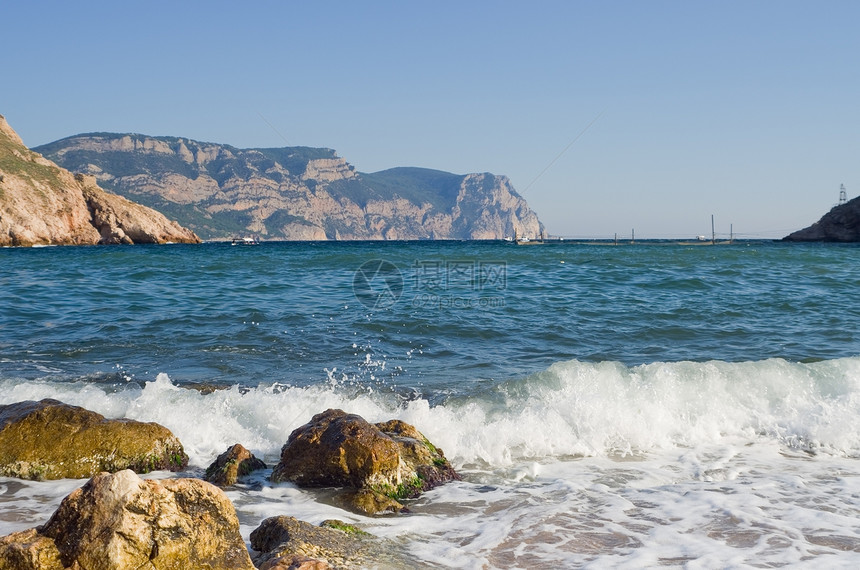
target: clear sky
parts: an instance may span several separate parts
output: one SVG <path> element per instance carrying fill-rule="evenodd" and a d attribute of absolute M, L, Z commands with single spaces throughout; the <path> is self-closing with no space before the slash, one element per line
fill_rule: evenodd
<path fill-rule="evenodd" d="M 554 235 L 592 237 L 624 236 L 635 230 L 637 238 L 709 235 L 712 213 L 719 233 L 777 238 L 812 223 L 837 202 L 840 184 L 845 184 L 850 199 L 860 193 L 860 1 L 730 1 L 340 2 L 189 2 L 63 2 L 7 2 L 0 13 L 0 111 L 30 147 L 79 133 L 101 131 L 170 135 L 247 147 L 299 145 L 331 147 L 363 173 L 399 166 L 418 166 L 458 173 L 487 172 L 507 175 Z"/>

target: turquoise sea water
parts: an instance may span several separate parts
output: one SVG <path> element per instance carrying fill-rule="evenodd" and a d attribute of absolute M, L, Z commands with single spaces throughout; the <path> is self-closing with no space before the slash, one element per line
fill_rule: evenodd
<path fill-rule="evenodd" d="M 421 500 L 407 518 L 371 519 L 340 511 L 312 492 L 259 481 L 231 492 L 246 534 L 271 513 L 349 519 L 400 545 L 416 565 L 469 567 L 674 566 L 705 567 L 820 563 L 850 567 L 860 562 L 860 341 L 859 333 L 860 246 L 750 242 L 714 246 L 655 242 L 622 245 L 567 243 L 521 246 L 498 242 L 267 243 L 249 247 L 225 244 L 2 249 L 0 257 L 0 403 L 53 397 L 112 416 L 158 421 L 177 433 L 193 460 L 188 475 L 197 475 L 228 445 L 240 441 L 272 464 L 290 431 L 327 407 L 341 407 L 376 422 L 396 416 L 411 422 L 442 447 L 465 477 L 463 482 L 437 489 Z M 43 523 L 74 482 L 22 484 L 0 479 L 0 534 Z M 210 393 L 183 389 L 202 385 L 224 388 Z"/>
<path fill-rule="evenodd" d="M 326 369 L 387 388 L 407 388 L 431 395 L 440 388 L 469 394 L 475 383 L 502 381 L 541 370 L 558 361 L 575 359 L 587 362 L 615 361 L 630 365 L 662 361 L 745 361 L 779 358 L 795 361 L 856 356 L 860 348 L 856 325 L 860 310 L 855 294 L 860 281 L 860 248 L 852 246 L 805 245 L 752 242 L 713 247 L 656 244 L 617 246 L 558 244 L 528 247 L 476 242 L 334 243 L 268 243 L 253 247 L 223 245 L 8 249 L 0 252 L 0 316 L 0 373 L 5 377 L 145 381 L 158 372 L 168 372 L 174 381 L 250 385 L 278 382 L 303 386 L 327 380 Z M 374 260 L 390 262 L 399 273 L 387 276 L 403 284 L 397 300 L 372 297 L 385 289 L 384 272 L 370 290 L 355 289 L 357 269 Z"/>

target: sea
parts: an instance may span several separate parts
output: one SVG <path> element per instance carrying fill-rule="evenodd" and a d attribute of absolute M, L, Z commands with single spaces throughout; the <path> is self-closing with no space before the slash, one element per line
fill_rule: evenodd
<path fill-rule="evenodd" d="M 229 490 L 245 541 L 264 518 L 285 514 L 313 523 L 336 517 L 375 535 L 410 568 L 858 568 L 860 560 L 860 246 L 739 240 L 722 244 L 645 241 L 626 243 L 564 241 L 522 246 L 501 241 L 353 242 L 266 242 L 253 246 L 223 244 L 0 248 L 0 403 L 53 398 L 112 417 L 159 422 L 180 438 L 191 461 L 182 474 L 159 472 L 148 477 L 196 477 L 231 444 L 241 443 L 270 466 Z M 266 480 L 291 432 L 328 408 L 339 408 L 374 422 L 397 418 L 413 424 L 443 451 L 463 478 L 408 502 L 409 514 L 368 518 L 342 509 L 330 492 Z M 31 481 L 0 480 L 0 535 L 44 524 L 64 497 L 85 480 Z"/>

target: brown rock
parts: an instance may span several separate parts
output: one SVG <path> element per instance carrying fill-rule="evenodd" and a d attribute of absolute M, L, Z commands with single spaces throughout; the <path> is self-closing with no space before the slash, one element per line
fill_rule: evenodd
<path fill-rule="evenodd" d="M 222 490 L 199 479 L 178 479 L 159 481 L 143 480 L 128 469 L 115 474 L 103 473 L 94 477 L 83 487 L 70 494 L 39 533 L 54 540 L 64 567 L 85 569 L 146 568 L 153 570 L 170 569 L 254 569 L 239 531 L 239 524 L 233 506 Z"/>
<path fill-rule="evenodd" d="M 240 477 L 249 474 L 253 471 L 266 468 L 265 463 L 257 458 L 241 445 L 237 443 L 229 448 L 214 461 L 207 469 L 204 477 L 206 481 L 222 487 L 234 485 Z"/>
<path fill-rule="evenodd" d="M 0 570 L 64 570 L 60 558 L 60 554 L 53 540 L 38 533 L 36 528 L 16 533 L 0 538 Z"/>
<path fill-rule="evenodd" d="M 155 423 L 146 423 L 123 419 L 110 420 L 95 412 L 49 399 L 38 401 L 27 401 L 0 406 L 0 475 L 39 480 L 65 478 L 86 478 L 103 471 L 113 472 L 126 469 L 142 472 L 165 469 L 175 471 L 186 468 L 188 459 L 179 440 L 167 428 Z"/>
<path fill-rule="evenodd" d="M 374 484 L 382 484 L 399 476 L 399 456 L 397 444 L 359 416 L 332 409 L 314 416 L 309 423 L 293 431 L 282 451 L 281 458 L 272 475 L 272 481 L 290 481 L 307 486 L 344 486 L 358 488 Z"/>
<path fill-rule="evenodd" d="M 296 557 L 306 557 L 338 567 L 364 567 L 373 546 L 373 537 L 364 533 L 356 532 L 350 533 L 330 528 L 318 527 L 291 517 L 280 516 L 267 518 L 250 534 L 251 548 L 261 554 L 256 559 L 261 568 L 281 568 L 290 568 L 282 565 Z"/>
<path fill-rule="evenodd" d="M 280 461 L 272 473 L 272 481 L 290 481 L 308 487 L 335 486 L 368 491 L 351 494 L 354 508 L 365 513 L 397 511 L 403 508 L 398 501 L 416 496 L 422 492 L 445 482 L 459 478 L 440 450 L 436 448 L 413 426 L 397 420 L 374 425 L 357 415 L 331 409 L 314 416 L 309 423 L 293 431 L 282 450 Z M 380 500 L 380 494 L 395 502 Z"/>
<path fill-rule="evenodd" d="M 94 178 L 75 175 L 27 148 L 1 115 L 0 118 L 0 236 L 0 246 L 9 245 L 126 243 L 161 243 L 168 242 L 199 243 L 199 238 L 192 232 L 165 218 L 162 214 L 118 196 L 107 193 L 96 185 Z"/>

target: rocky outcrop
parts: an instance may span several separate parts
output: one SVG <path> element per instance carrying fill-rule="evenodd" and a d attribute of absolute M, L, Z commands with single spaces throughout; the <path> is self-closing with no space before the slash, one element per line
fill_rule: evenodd
<path fill-rule="evenodd" d="M 97 413 L 50 399 L 38 401 L 26 401 L 0 406 L 0 475 L 28 479 L 44 480 L 64 478 L 86 478 L 103 471 L 113 472 L 128 469 L 143 473 L 155 470 L 177 471 L 186 468 L 188 459 L 179 440 L 167 428 L 155 423 L 146 423 L 123 419 L 110 420 Z"/>
<path fill-rule="evenodd" d="M 129 470 L 113 474 L 101 473 L 64 499 L 47 524 L 37 529 L 16 533 L 0 539 L 0 568 L 40 570 L 138 568 L 156 570 L 205 568 L 210 570 L 255 569 L 239 531 L 239 524 L 233 505 L 220 489 L 199 479 L 143 480 Z"/>
<path fill-rule="evenodd" d="M 360 416 L 333 409 L 314 416 L 310 422 L 293 431 L 282 449 L 280 461 L 273 471 L 271 478 L 273 482 L 290 481 L 306 487 L 344 487 L 350 491 L 345 495 L 351 507 L 368 514 L 403 510 L 402 500 L 413 497 L 442 483 L 459 478 L 440 449 L 436 448 L 414 427 L 399 420 L 376 424 L 370 424 Z"/>
<path fill-rule="evenodd" d="M 809 227 L 794 232 L 783 238 L 783 241 L 810 242 L 860 242 L 860 196 L 842 204 L 834 207 L 818 221 Z"/>
<path fill-rule="evenodd" d="M 419 168 L 398 168 L 370 174 L 360 173 L 331 149 L 299 147 L 264 149 L 244 149 L 174 137 L 152 137 L 144 135 L 99 133 L 70 137 L 35 149 L 72 171 L 93 175 L 104 188 L 169 214 L 208 240 L 250 233 L 269 239 L 306 240 L 343 239 L 500 239 L 507 236 L 540 236 L 543 232 L 542 223 L 506 177 L 486 174 L 459 175 Z"/>
<path fill-rule="evenodd" d="M 4 118 L 0 115 L 0 246 L 13 245 L 137 243 L 163 243 L 168 242 L 199 243 L 199 239 L 194 233 L 167 219 L 164 215 L 119 196 L 111 194 L 98 187 L 94 177 L 76 176 L 36 153 L 29 150 Z"/>
<path fill-rule="evenodd" d="M 266 465 L 263 461 L 257 458 L 241 445 L 237 443 L 230 447 L 215 460 L 207 469 L 205 473 L 205 480 L 218 486 L 223 487 L 235 485 L 239 477 L 247 475 L 256 470 L 265 469 Z"/>

